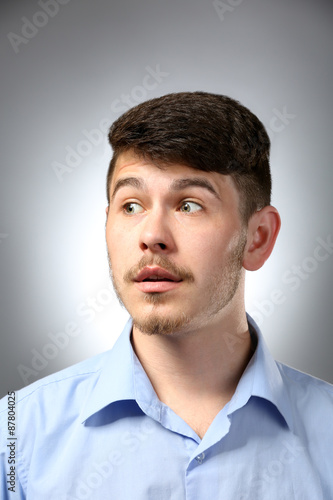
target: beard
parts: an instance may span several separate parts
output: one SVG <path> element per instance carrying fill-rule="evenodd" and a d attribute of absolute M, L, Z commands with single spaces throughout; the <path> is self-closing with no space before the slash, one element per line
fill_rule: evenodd
<path fill-rule="evenodd" d="M 141 332 L 148 335 L 175 335 L 187 331 L 188 327 L 193 321 L 193 315 L 188 315 L 183 311 L 179 311 L 173 315 L 164 316 L 159 312 L 158 307 L 168 302 L 168 293 L 143 293 L 144 301 L 152 305 L 151 311 L 147 315 L 132 314 L 130 305 L 127 305 L 126 295 L 112 271 L 111 260 L 109 255 L 110 275 L 115 292 L 121 305 L 125 307 L 132 317 L 134 326 Z M 208 299 L 203 317 L 196 323 L 197 327 L 201 327 L 207 318 L 212 318 L 228 305 L 234 297 L 242 278 L 242 261 L 247 238 L 244 230 L 228 257 L 223 269 L 213 276 L 209 285 L 204 292 L 204 299 Z M 191 283 L 195 281 L 192 271 L 188 268 L 175 265 L 170 259 L 162 255 L 157 255 L 150 257 L 144 257 L 123 276 L 123 282 L 127 284 L 133 284 L 133 280 L 144 267 L 156 265 L 170 272 L 186 283 Z"/>

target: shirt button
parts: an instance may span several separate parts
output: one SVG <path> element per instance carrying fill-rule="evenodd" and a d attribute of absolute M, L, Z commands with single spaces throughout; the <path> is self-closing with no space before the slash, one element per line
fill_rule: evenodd
<path fill-rule="evenodd" d="M 203 452 L 195 458 L 197 460 L 198 464 L 202 464 L 205 457 L 205 453 Z"/>

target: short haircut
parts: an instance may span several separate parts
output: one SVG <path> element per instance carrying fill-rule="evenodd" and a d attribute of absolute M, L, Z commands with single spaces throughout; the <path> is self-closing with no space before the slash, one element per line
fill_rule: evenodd
<path fill-rule="evenodd" d="M 113 152 L 107 175 L 107 198 L 110 203 L 109 189 L 116 162 L 120 154 L 130 150 L 138 156 L 151 161 L 163 167 L 169 164 L 182 164 L 202 171 L 218 173 L 231 176 L 240 194 L 240 215 L 245 225 L 253 213 L 270 204 L 271 196 L 271 178 L 269 162 L 270 140 L 262 123 L 252 112 L 235 100 L 227 96 L 198 91 L 173 93 L 146 101 L 127 111 L 110 126 L 109 139 Z"/>

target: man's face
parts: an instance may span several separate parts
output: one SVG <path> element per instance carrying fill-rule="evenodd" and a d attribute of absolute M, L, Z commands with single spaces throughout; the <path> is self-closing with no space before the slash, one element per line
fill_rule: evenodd
<path fill-rule="evenodd" d="M 110 188 L 110 203 L 107 220 L 106 235 L 112 280 L 119 298 L 133 318 L 134 327 L 147 334 L 181 334 L 222 320 L 227 311 L 231 312 L 243 294 L 244 271 L 242 267 L 242 258 L 246 240 L 246 229 L 242 224 L 239 213 L 239 194 L 231 178 L 214 172 L 208 173 L 182 165 L 169 165 L 161 169 L 148 160 L 141 159 L 129 151 L 118 156 Z"/>

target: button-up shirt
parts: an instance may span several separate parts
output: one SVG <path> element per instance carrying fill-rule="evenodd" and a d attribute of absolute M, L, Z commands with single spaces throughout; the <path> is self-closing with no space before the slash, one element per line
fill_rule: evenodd
<path fill-rule="evenodd" d="M 233 397 L 216 416 L 202 439 L 180 416 L 158 399 L 151 383 L 133 350 L 130 339 L 132 324 L 130 320 L 111 350 L 40 380 L 15 393 L 11 393 L 1 400 L 0 477 L 0 499 L 55 500 L 220 500 L 258 500 L 262 499 L 333 500 L 333 386 L 275 361 L 269 352 L 259 328 L 248 315 L 249 329 L 257 339 L 257 347 L 239 382 Z"/>

